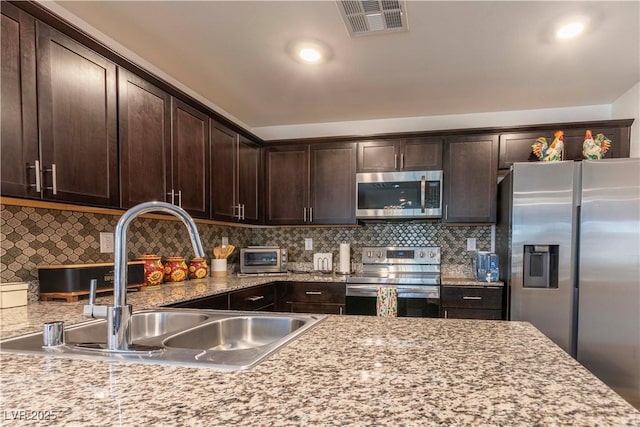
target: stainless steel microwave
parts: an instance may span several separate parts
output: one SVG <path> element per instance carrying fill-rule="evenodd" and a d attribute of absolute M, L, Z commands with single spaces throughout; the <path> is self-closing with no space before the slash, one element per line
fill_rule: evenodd
<path fill-rule="evenodd" d="M 419 219 L 442 218 L 442 180 L 443 174 L 441 170 L 436 171 L 418 171 L 367 173 L 358 173 L 356 177 L 356 219 Z"/>
<path fill-rule="evenodd" d="M 240 273 L 283 273 L 287 272 L 288 253 L 287 249 L 274 246 L 251 246 L 240 249 Z"/>

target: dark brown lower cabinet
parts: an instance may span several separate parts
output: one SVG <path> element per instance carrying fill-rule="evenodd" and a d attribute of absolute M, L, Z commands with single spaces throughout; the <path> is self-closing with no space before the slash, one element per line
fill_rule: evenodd
<path fill-rule="evenodd" d="M 229 308 L 229 293 L 222 293 L 224 294 L 219 294 L 195 299 L 173 304 L 168 305 L 165 307 L 178 308 L 208 309 L 221 309 L 225 310 Z"/>
<path fill-rule="evenodd" d="M 229 295 L 229 309 L 233 310 L 252 311 L 275 311 L 275 283 L 267 283 L 269 284 L 260 285 L 232 292 Z"/>
<path fill-rule="evenodd" d="M 343 314 L 345 305 L 345 292 L 346 288 L 344 283 L 320 282 L 280 282 L 278 285 L 277 298 L 277 311 L 300 313 Z"/>
<path fill-rule="evenodd" d="M 499 320 L 504 319 L 503 310 L 503 294 L 504 288 L 501 286 L 442 286 L 441 301 L 442 318 Z"/>

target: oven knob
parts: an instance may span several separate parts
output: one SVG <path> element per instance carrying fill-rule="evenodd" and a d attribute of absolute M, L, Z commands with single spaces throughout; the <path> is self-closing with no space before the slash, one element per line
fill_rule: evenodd
<path fill-rule="evenodd" d="M 423 251 L 419 251 L 418 257 L 419 256 L 420 258 L 424 258 L 425 256 L 425 252 Z"/>
<path fill-rule="evenodd" d="M 373 256 L 373 252 L 371 251 L 367 251 L 366 255 L 369 259 L 370 258 Z"/>
<path fill-rule="evenodd" d="M 429 253 L 429 257 L 432 258 L 433 258 L 437 255 L 436 254 L 434 251 L 430 251 Z"/>
<path fill-rule="evenodd" d="M 378 258 L 383 258 L 383 253 L 382 251 L 378 251 L 377 254 Z"/>

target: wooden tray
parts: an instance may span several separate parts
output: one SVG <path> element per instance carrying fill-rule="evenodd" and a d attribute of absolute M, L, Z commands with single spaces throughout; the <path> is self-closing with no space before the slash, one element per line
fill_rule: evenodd
<path fill-rule="evenodd" d="M 81 296 L 89 295 L 89 290 L 80 290 L 82 291 L 64 292 L 58 292 L 40 293 L 40 300 L 44 301 L 61 300 L 66 300 L 66 302 L 77 302 Z M 127 286 L 127 290 L 140 290 L 145 284 L 132 284 Z M 97 289 L 96 294 L 108 292 L 112 292 L 114 288 L 100 288 L 102 289 Z"/>

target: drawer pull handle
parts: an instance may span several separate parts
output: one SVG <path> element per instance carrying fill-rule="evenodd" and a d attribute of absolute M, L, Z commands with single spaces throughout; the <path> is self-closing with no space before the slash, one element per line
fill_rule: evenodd
<path fill-rule="evenodd" d="M 322 292 L 320 291 L 305 291 L 306 295 L 322 295 Z"/>
<path fill-rule="evenodd" d="M 463 299 L 466 300 L 482 300 L 482 296 L 463 296 Z"/>
<path fill-rule="evenodd" d="M 264 295 L 260 295 L 262 296 L 255 296 L 247 297 L 246 300 L 249 301 L 255 302 L 265 298 Z"/>

